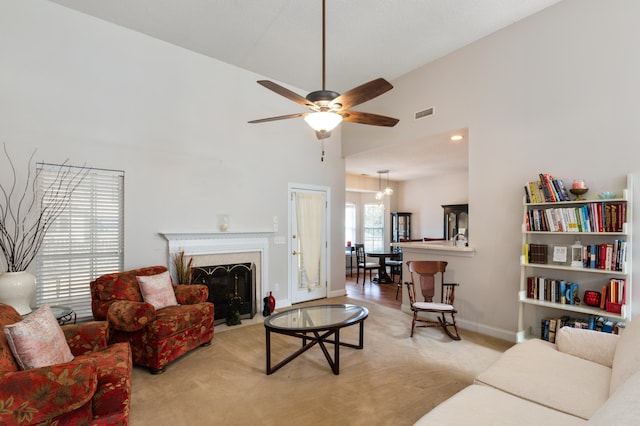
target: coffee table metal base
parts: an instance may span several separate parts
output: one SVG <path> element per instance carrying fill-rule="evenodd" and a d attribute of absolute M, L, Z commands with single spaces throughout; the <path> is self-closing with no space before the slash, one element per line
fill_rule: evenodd
<path fill-rule="evenodd" d="M 339 375 L 339 347 L 344 346 L 359 349 L 363 349 L 364 337 L 364 320 L 359 322 L 359 340 L 358 344 L 340 342 L 340 328 L 335 329 L 320 333 L 316 331 L 310 332 L 289 331 L 276 329 L 265 328 L 266 332 L 266 374 L 270 375 L 317 344 L 319 345 L 332 370 L 335 375 Z M 271 362 L 271 332 L 292 336 L 302 339 L 302 347 L 298 350 L 272 367 Z M 325 344 L 326 343 L 334 344 L 334 354 L 332 358 L 330 353 Z M 308 335 L 313 333 L 313 337 Z M 333 335 L 333 339 L 329 339 Z"/>

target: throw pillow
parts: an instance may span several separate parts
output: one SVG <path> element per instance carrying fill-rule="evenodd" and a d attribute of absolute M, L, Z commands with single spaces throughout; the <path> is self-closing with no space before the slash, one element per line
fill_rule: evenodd
<path fill-rule="evenodd" d="M 147 276 L 136 276 L 142 295 L 144 301 L 153 305 L 155 309 L 159 309 L 170 306 L 178 305 L 174 290 L 172 284 L 170 275 L 168 271 L 159 274 Z"/>
<path fill-rule="evenodd" d="M 48 305 L 44 305 L 18 323 L 6 325 L 4 331 L 9 345 L 16 361 L 22 370 L 24 370 L 69 362 L 74 359 L 61 328 Z"/>

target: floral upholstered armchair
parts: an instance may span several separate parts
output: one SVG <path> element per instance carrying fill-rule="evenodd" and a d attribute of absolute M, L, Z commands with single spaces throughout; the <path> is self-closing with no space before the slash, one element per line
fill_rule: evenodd
<path fill-rule="evenodd" d="M 195 348 L 210 344 L 213 337 L 214 327 L 214 305 L 206 301 L 208 297 L 208 288 L 204 285 L 172 285 L 167 269 L 163 266 L 153 266 L 128 271 L 104 275 L 91 282 L 92 307 L 93 315 L 96 320 L 108 320 L 110 327 L 110 342 L 130 342 L 134 364 L 147 367 L 153 375 L 162 373 L 168 363 Z M 164 294 L 160 295 L 147 289 L 155 289 L 165 286 Z"/>
<path fill-rule="evenodd" d="M 61 340 L 68 345 L 72 361 L 21 370 L 4 330 L 27 322 L 13 307 L 0 303 L 0 381 L 0 425 L 56 424 L 61 425 L 128 425 L 131 389 L 132 360 L 129 345 L 124 343 L 107 346 L 108 326 L 106 322 L 94 322 L 62 326 Z M 52 315 L 52 320 L 59 334 L 60 329 Z"/>

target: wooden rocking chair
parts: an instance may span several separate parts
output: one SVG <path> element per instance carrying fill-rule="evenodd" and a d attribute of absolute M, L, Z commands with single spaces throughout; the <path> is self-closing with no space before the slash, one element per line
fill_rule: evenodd
<path fill-rule="evenodd" d="M 455 321 L 455 315 L 457 311 L 453 305 L 455 296 L 455 287 L 459 285 L 458 283 L 445 283 L 444 278 L 447 262 L 443 261 L 407 261 L 408 268 L 411 274 L 411 282 L 405 282 L 408 292 L 413 317 L 411 329 L 411 336 L 412 338 L 417 321 L 423 324 L 418 327 L 431 327 L 440 326 L 449 337 L 454 340 L 461 340 Z M 433 298 L 435 291 L 435 275 L 441 272 L 441 284 L 440 303 L 433 302 Z M 416 299 L 415 286 L 415 278 L 416 274 L 419 278 L 421 292 L 424 298 L 424 302 L 418 302 Z M 433 313 L 437 314 L 437 320 L 419 317 L 419 313 Z M 447 320 L 446 315 L 450 315 L 451 320 Z"/>

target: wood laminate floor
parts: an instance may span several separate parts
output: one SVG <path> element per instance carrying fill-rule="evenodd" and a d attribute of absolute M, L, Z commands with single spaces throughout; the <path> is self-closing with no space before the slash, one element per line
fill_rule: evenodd
<path fill-rule="evenodd" d="M 396 292 L 398 288 L 397 284 L 399 277 L 395 276 L 395 283 L 387 284 L 370 283 L 369 278 L 369 274 L 367 273 L 364 286 L 362 283 L 362 274 L 360 275 L 359 282 L 356 284 L 356 272 L 354 269 L 353 276 L 346 274 L 346 288 L 348 296 L 355 299 L 370 301 L 391 308 L 400 309 L 402 302 L 402 290 L 398 291 L 397 300 L 396 297 Z"/>

